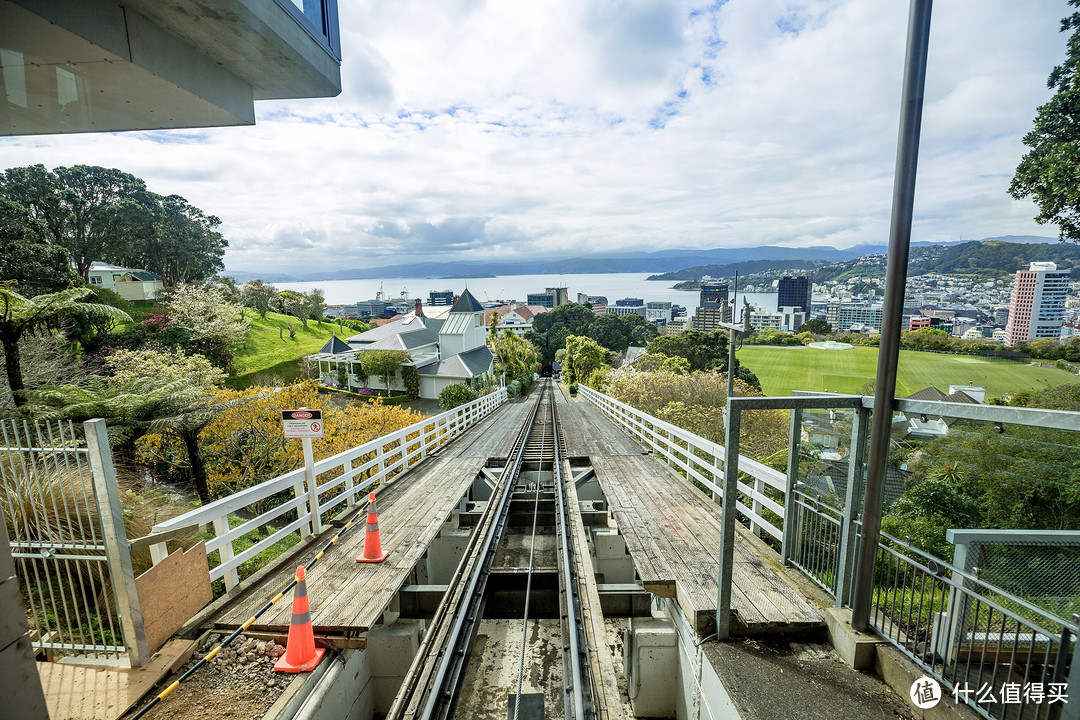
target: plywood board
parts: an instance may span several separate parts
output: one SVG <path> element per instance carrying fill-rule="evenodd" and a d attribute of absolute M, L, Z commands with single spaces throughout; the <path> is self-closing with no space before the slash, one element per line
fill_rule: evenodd
<path fill-rule="evenodd" d="M 213 595 L 208 573 L 205 543 L 201 542 L 185 552 L 179 549 L 137 578 L 136 585 L 144 618 L 146 637 L 149 651 L 153 652 L 162 646 L 169 637 L 212 599 Z"/>
<path fill-rule="evenodd" d="M 194 642 L 189 640 L 171 640 L 141 668 L 110 667 L 97 665 L 81 665 L 62 663 L 37 663 L 38 671 L 51 720 L 113 720 L 120 717 L 132 707 L 164 677 L 173 671 L 189 658 Z"/>

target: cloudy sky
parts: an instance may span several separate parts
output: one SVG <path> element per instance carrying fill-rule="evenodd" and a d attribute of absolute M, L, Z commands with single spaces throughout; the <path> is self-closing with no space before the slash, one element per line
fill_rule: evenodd
<path fill-rule="evenodd" d="M 256 103 L 257 126 L 208 130 L 0 139 L 0 166 L 94 164 L 118 167 L 145 179 L 156 193 L 177 193 L 224 220 L 228 269 L 273 272 L 384 265 L 412 260 L 513 258 L 543 253 L 550 257 L 630 250 L 816 244 L 840 247 L 887 240 L 908 0 L 732 0 L 706 3 L 672 0 L 340 0 L 343 93 L 334 99 Z M 954 240 L 1009 234 L 1057 235 L 1057 228 L 1034 224 L 1032 203 L 1011 200 L 1006 191 L 1037 106 L 1049 98 L 1046 75 L 1065 55 L 1059 20 L 1071 10 L 1064 0 L 939 0 L 934 6 L 913 239 Z"/>

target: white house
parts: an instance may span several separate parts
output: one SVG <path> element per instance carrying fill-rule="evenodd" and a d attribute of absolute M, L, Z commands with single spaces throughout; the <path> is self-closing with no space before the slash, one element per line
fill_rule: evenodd
<path fill-rule="evenodd" d="M 156 299 L 164 287 L 161 277 L 150 271 L 135 269 L 131 269 L 95 261 L 88 272 L 88 281 L 91 286 L 112 290 L 128 301 L 148 301 Z"/>
<path fill-rule="evenodd" d="M 484 323 L 484 309 L 469 291 L 465 290 L 443 319 L 424 316 L 420 300 L 416 301 L 415 311 L 402 318 L 343 340 L 333 338 L 318 354 L 309 357 L 317 362 L 322 382 L 338 382 L 338 366 L 345 363 L 348 389 L 356 390 L 364 387 L 386 389 L 381 379 L 373 376 L 365 378 L 358 371 L 362 366 L 363 353 L 370 350 L 393 350 L 407 352 L 411 360 L 405 365 L 415 368 L 419 376 L 421 398 L 435 399 L 447 387 L 493 371 L 493 356 L 486 343 L 487 329 Z M 405 383 L 400 370 L 391 381 L 390 390 L 405 391 Z"/>

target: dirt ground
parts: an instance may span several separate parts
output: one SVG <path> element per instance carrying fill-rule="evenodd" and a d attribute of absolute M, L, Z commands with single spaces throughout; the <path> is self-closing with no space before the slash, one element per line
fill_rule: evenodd
<path fill-rule="evenodd" d="M 276 672 L 272 670 L 280 645 L 251 640 L 242 635 L 230 645 L 231 651 L 225 651 L 218 657 L 206 664 L 144 716 L 149 720 L 204 720 L 208 718 L 228 718 L 238 720 L 259 720 L 277 699 L 296 675 Z M 158 692 L 178 678 L 221 641 L 218 637 L 210 644 L 205 645 L 178 673 L 162 682 Z M 146 704 L 146 700 L 124 717 L 129 717 Z"/>

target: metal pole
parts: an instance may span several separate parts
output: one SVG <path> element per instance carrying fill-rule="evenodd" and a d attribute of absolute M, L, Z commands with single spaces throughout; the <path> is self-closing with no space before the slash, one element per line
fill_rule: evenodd
<path fill-rule="evenodd" d="M 741 410 L 737 407 L 733 407 L 729 396 L 727 407 L 728 426 L 726 434 L 722 508 L 722 531 L 719 544 L 718 592 L 716 617 L 717 639 L 724 640 L 730 636 L 732 575 L 735 535 L 738 469 Z"/>
<path fill-rule="evenodd" d="M 735 303 L 737 296 L 738 270 L 734 275 L 733 293 L 731 301 L 731 314 L 729 340 L 729 356 L 727 386 L 727 397 L 734 397 L 735 393 L 734 389 L 735 367 L 736 358 L 735 355 L 735 347 L 737 336 L 737 331 L 734 326 L 735 324 Z"/>
<path fill-rule="evenodd" d="M 83 423 L 92 474 L 92 485 L 97 503 L 117 609 L 119 615 L 124 643 L 127 649 L 131 667 L 140 667 L 148 661 L 150 656 L 145 635 L 144 620 L 137 591 L 131 558 L 131 546 L 127 539 L 122 508 L 120 503 L 110 444 L 107 435 L 106 422 L 102 419 L 93 419 Z"/>
<path fill-rule="evenodd" d="M 888 262 L 874 406 L 867 479 L 864 492 L 862 534 L 858 552 L 852 596 L 852 627 L 859 632 L 868 631 L 876 552 L 880 532 L 882 491 L 888 454 L 895 389 L 913 207 L 932 4 L 932 0 L 911 0 L 898 144 L 894 181 Z"/>

